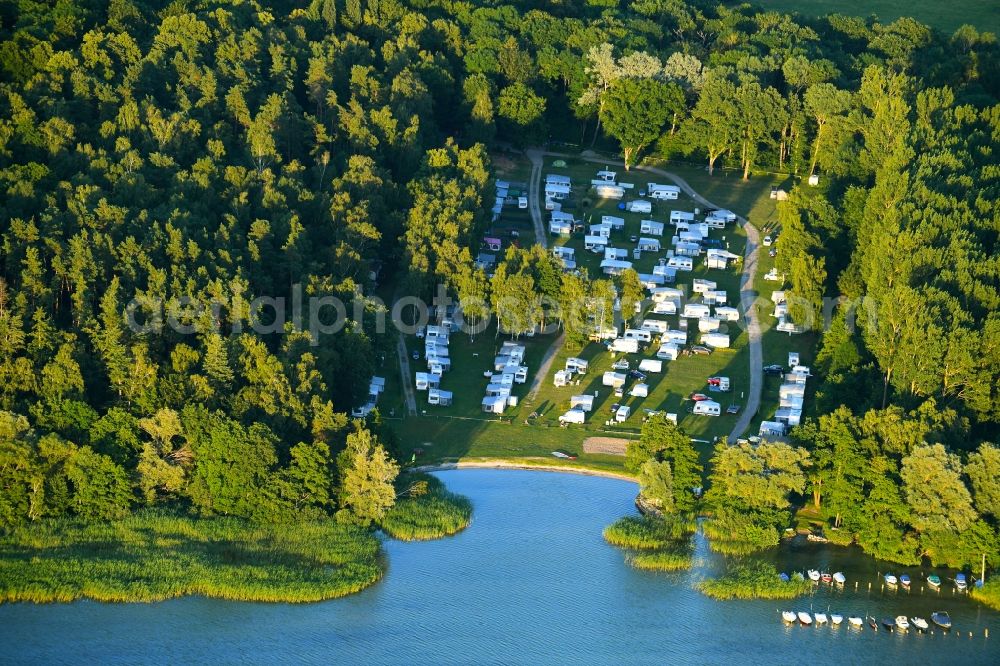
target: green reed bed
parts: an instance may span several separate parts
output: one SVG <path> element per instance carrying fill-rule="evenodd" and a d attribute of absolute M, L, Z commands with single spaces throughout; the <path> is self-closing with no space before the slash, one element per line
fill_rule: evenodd
<path fill-rule="evenodd" d="M 691 569 L 692 563 L 692 554 L 689 549 L 678 548 L 670 550 L 660 550 L 648 552 L 641 552 L 627 558 L 627 562 L 634 568 L 647 571 L 675 571 Z"/>
<path fill-rule="evenodd" d="M 721 577 L 702 581 L 696 586 L 700 591 L 710 597 L 721 600 L 738 599 L 790 599 L 810 593 L 813 585 L 800 577 L 795 577 L 789 582 L 782 581 L 776 568 L 769 563 L 757 561 L 747 561 L 732 565 Z"/>
<path fill-rule="evenodd" d="M 84 524 L 70 520 L 49 521 L 14 530 L 0 539 L 0 601 L 66 602 L 85 597 L 105 602 L 146 602 L 190 595 L 259 602 L 313 602 L 352 594 L 378 581 L 382 574 L 379 540 L 369 531 L 325 521 L 288 525 L 260 525 L 233 518 L 198 519 L 143 512 L 123 520 L 99 524 Z"/>
<path fill-rule="evenodd" d="M 472 504 L 466 497 L 449 492 L 438 478 L 425 474 L 408 474 L 401 479 L 400 497 L 379 524 L 385 533 L 394 538 L 407 541 L 436 539 L 455 534 L 471 524 Z"/>
<path fill-rule="evenodd" d="M 1000 610 L 1000 584 L 994 581 L 984 584 L 981 588 L 973 586 L 970 589 L 970 596 L 975 599 L 996 610 Z"/>
<path fill-rule="evenodd" d="M 630 516 L 622 518 L 606 528 L 603 533 L 604 539 L 611 545 L 637 552 L 626 555 L 626 561 L 635 568 L 648 571 L 676 571 L 690 568 L 692 564 L 692 555 L 689 539 L 695 527 L 693 522 L 682 517 L 673 515 L 664 516 Z"/>
<path fill-rule="evenodd" d="M 683 540 L 694 530 L 689 522 L 674 516 L 659 517 L 645 516 L 627 516 L 604 528 L 603 537 L 612 546 L 636 550 L 652 550 L 668 548 Z"/>

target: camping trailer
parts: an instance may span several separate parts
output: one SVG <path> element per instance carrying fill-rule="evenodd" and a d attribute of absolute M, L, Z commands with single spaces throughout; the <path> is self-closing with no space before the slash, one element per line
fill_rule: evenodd
<path fill-rule="evenodd" d="M 685 318 L 700 318 L 709 317 L 711 313 L 711 307 L 703 303 L 685 303 L 683 312 L 681 316 Z"/>
<path fill-rule="evenodd" d="M 719 416 L 721 413 L 721 405 L 717 402 L 710 400 L 703 400 L 695 403 L 692 412 L 697 415 L 714 416 Z"/>
<path fill-rule="evenodd" d="M 449 406 L 453 403 L 453 393 L 450 391 L 446 391 L 439 389 L 430 389 L 428 393 L 428 405 Z"/>
<path fill-rule="evenodd" d="M 640 234 L 655 236 L 662 236 L 664 231 L 664 224 L 653 220 L 642 220 L 640 224 Z"/>
<path fill-rule="evenodd" d="M 546 184 L 544 193 L 545 197 L 558 201 L 568 197 L 571 191 L 570 186 L 559 184 Z"/>
<path fill-rule="evenodd" d="M 602 215 L 601 220 L 601 224 L 609 225 L 613 230 L 620 230 L 624 228 L 625 224 L 624 218 L 608 215 Z"/>
<path fill-rule="evenodd" d="M 609 371 L 604 373 L 602 380 L 603 385 L 616 388 L 624 386 L 627 378 L 625 374 L 611 371 Z"/>
<path fill-rule="evenodd" d="M 646 190 L 650 198 L 662 200 L 674 200 L 678 199 L 680 193 L 680 189 L 678 186 L 668 185 L 663 185 L 655 183 L 648 183 Z"/>
<path fill-rule="evenodd" d="M 570 409 L 559 417 L 560 423 L 566 423 L 583 424 L 585 421 L 586 415 L 584 411 L 577 409 Z"/>
<path fill-rule="evenodd" d="M 623 334 L 623 338 L 628 339 L 632 339 L 647 343 L 651 341 L 652 337 L 652 333 L 648 330 L 640 329 L 630 329 L 626 328 Z"/>
<path fill-rule="evenodd" d="M 650 202 L 645 200 L 634 200 L 626 204 L 626 210 L 635 213 L 645 213 L 647 214 L 652 212 L 652 207 Z"/>
<path fill-rule="evenodd" d="M 566 360 L 565 369 L 582 375 L 587 373 L 589 362 L 583 359 L 575 357 L 571 357 Z"/>
<path fill-rule="evenodd" d="M 573 376 L 573 372 L 566 370 L 559 370 L 554 375 L 554 386 L 558 388 L 560 387 L 564 387 L 570 384 Z"/>
<path fill-rule="evenodd" d="M 664 343 L 672 343 L 680 345 L 683 345 L 687 343 L 687 332 L 682 330 L 669 330 L 663 333 L 661 338 Z"/>
<path fill-rule="evenodd" d="M 788 352 L 788 366 L 792 368 L 800 364 L 800 354 L 797 352 Z"/>
<path fill-rule="evenodd" d="M 589 394 L 584 394 L 582 395 L 575 395 L 570 398 L 570 405 L 571 409 L 578 409 L 585 412 L 589 412 L 593 410 L 594 396 Z"/>
<path fill-rule="evenodd" d="M 727 292 L 721 290 L 705 291 L 704 298 L 704 302 L 715 305 L 725 305 L 727 302 Z"/>
<path fill-rule="evenodd" d="M 653 314 L 672 315 L 677 314 L 677 303 L 674 301 L 664 301 L 655 303 L 652 312 Z"/>
<path fill-rule="evenodd" d="M 634 338 L 617 338 L 612 340 L 608 347 L 610 352 L 623 353 L 638 353 L 639 349 L 639 340 Z"/>
<path fill-rule="evenodd" d="M 625 421 L 629 418 L 631 412 L 631 408 L 626 405 L 621 405 L 617 410 L 615 414 L 615 421 L 621 423 Z"/>
<path fill-rule="evenodd" d="M 722 306 L 714 308 L 714 316 L 724 321 L 739 321 L 739 312 L 736 308 L 727 306 Z"/>
<path fill-rule="evenodd" d="M 607 245 L 608 241 L 606 237 L 601 236 L 587 235 L 584 240 L 585 249 L 592 251 L 599 251 L 603 252 L 603 248 Z"/>
<path fill-rule="evenodd" d="M 642 251 L 659 252 L 660 250 L 660 241 L 654 238 L 641 237 L 638 242 L 637 248 Z"/>
<path fill-rule="evenodd" d="M 613 259 L 606 259 L 601 262 L 600 266 L 603 272 L 608 275 L 619 275 L 632 267 L 632 263 L 628 261 Z"/>
<path fill-rule="evenodd" d="M 571 180 L 569 176 L 557 174 L 547 174 L 545 181 L 546 185 L 553 184 L 557 184 L 567 186 L 567 187 L 571 185 Z"/>
<path fill-rule="evenodd" d="M 703 335 L 701 339 L 703 344 L 715 348 L 729 348 L 730 344 L 729 333 L 710 332 Z"/>
<path fill-rule="evenodd" d="M 759 436 L 762 438 L 770 438 L 783 437 L 785 433 L 785 427 L 784 423 L 777 421 L 762 421 L 759 430 Z"/>
<path fill-rule="evenodd" d="M 791 408 L 787 407 L 776 410 L 774 420 L 787 424 L 787 426 L 792 427 L 799 426 L 801 423 L 802 410 L 799 408 Z"/>
<path fill-rule="evenodd" d="M 640 328 L 649 332 L 661 334 L 669 330 L 669 325 L 667 321 L 652 319 L 644 319 L 641 324 Z"/>
<path fill-rule="evenodd" d="M 655 302 L 660 302 L 669 301 L 678 302 L 683 298 L 684 294 L 683 290 L 681 289 L 669 287 L 668 287 L 651 290 L 651 299 Z"/>
<path fill-rule="evenodd" d="M 606 169 L 602 170 L 599 170 L 596 175 L 596 180 L 606 183 L 614 183 L 616 179 L 617 173 Z"/>
<path fill-rule="evenodd" d="M 655 373 L 662 373 L 662 360 L 656 359 L 643 359 L 638 366 L 638 370 L 642 372 Z"/>
<path fill-rule="evenodd" d="M 698 328 L 699 332 L 704 333 L 717 332 L 720 327 L 720 320 L 712 317 L 698 318 Z"/>
<path fill-rule="evenodd" d="M 607 184 L 603 184 L 595 186 L 595 191 L 597 196 L 604 199 L 622 199 L 625 194 L 625 189 L 617 185 Z"/>
<path fill-rule="evenodd" d="M 555 235 L 569 236 L 572 231 L 572 221 L 558 220 L 554 218 L 550 222 L 549 228 L 550 234 Z"/>
<path fill-rule="evenodd" d="M 680 351 L 680 347 L 674 343 L 667 343 L 662 345 L 656 354 L 657 358 L 663 360 L 675 360 L 678 358 Z"/>
<path fill-rule="evenodd" d="M 688 223 L 693 222 L 695 218 L 694 214 L 686 211 L 671 210 L 669 219 L 670 223 L 675 225 L 682 222 L 686 222 Z"/>
<path fill-rule="evenodd" d="M 715 290 L 717 287 L 717 283 L 710 280 L 695 278 L 692 282 L 692 289 L 694 293 L 701 293 L 703 294 L 709 291 Z"/>
<path fill-rule="evenodd" d="M 488 396 L 483 398 L 481 405 L 482 405 L 482 411 L 486 413 L 499 414 L 503 413 L 507 405 L 507 396 Z"/>
<path fill-rule="evenodd" d="M 668 259 L 667 266 L 676 270 L 687 271 L 693 270 L 693 260 L 689 257 L 679 257 L 675 256 Z"/>

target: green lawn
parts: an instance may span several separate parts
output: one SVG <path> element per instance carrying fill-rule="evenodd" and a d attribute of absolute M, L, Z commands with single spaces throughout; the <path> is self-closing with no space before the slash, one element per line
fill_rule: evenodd
<path fill-rule="evenodd" d="M 753 0 L 754 4 L 769 10 L 776 10 L 788 13 L 796 12 L 813 16 L 823 16 L 835 13 L 865 17 L 876 15 L 882 23 L 889 23 L 902 16 L 910 16 L 921 22 L 950 34 L 962 24 L 974 25 L 978 30 L 1000 33 L 1000 9 L 994 0 L 953 0 L 947 3 L 936 0 L 806 0 Z"/>

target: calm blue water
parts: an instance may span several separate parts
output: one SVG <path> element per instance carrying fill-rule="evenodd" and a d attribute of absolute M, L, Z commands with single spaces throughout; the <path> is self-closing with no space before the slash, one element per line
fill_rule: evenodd
<path fill-rule="evenodd" d="M 934 607 L 949 610 L 961 635 L 901 635 L 826 628 L 783 627 L 777 612 L 784 602 L 714 602 L 692 589 L 692 583 L 720 564 L 699 539 L 696 570 L 680 574 L 645 574 L 629 569 L 620 551 L 603 544 L 602 527 L 633 509 L 634 485 L 617 480 L 540 472 L 463 469 L 439 474 L 452 490 L 470 496 L 475 504 L 474 524 L 457 537 L 429 543 L 386 542 L 389 569 L 383 581 L 358 595 L 319 604 L 289 606 L 239 603 L 190 598 L 151 604 L 109 605 L 86 602 L 61 605 L 0 605 L 0 661 L 7 663 L 215 663 L 469 664 L 632 663 L 1000 663 L 1000 616 L 966 599 L 915 593 L 887 594 L 866 591 L 867 580 L 877 581 L 878 564 L 854 551 L 814 545 L 783 549 L 773 557 L 788 571 L 818 564 L 848 573 L 848 589 L 838 594 L 826 590 L 786 605 L 793 609 L 826 609 L 864 615 L 928 614 Z M 863 581 L 855 593 L 852 581 Z"/>

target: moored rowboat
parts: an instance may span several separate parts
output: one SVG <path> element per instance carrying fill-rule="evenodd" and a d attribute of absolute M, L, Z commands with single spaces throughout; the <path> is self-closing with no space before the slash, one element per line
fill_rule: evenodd
<path fill-rule="evenodd" d="M 812 625 L 812 618 L 810 614 L 805 612 L 797 612 L 797 617 L 801 624 L 806 625 Z"/>
<path fill-rule="evenodd" d="M 791 611 L 782 611 L 782 619 L 787 623 L 793 623 L 796 619 L 796 614 Z"/>

